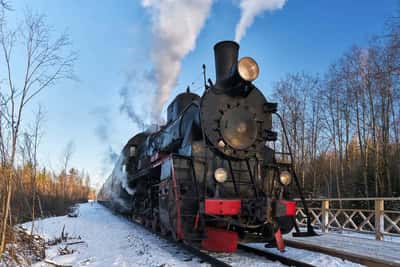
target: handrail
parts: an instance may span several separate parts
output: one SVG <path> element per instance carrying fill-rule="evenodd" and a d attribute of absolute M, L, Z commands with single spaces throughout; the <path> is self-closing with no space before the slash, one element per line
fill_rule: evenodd
<path fill-rule="evenodd" d="M 316 228 L 320 228 L 322 232 L 327 232 L 331 230 L 342 230 L 365 233 L 375 234 L 375 238 L 378 240 L 383 240 L 385 236 L 395 236 L 400 237 L 400 210 L 394 209 L 396 210 L 385 210 L 385 203 L 400 201 L 400 197 L 379 197 L 375 198 L 327 198 L 305 199 L 306 202 L 321 202 L 320 206 L 309 208 L 312 219 L 312 225 Z M 352 201 L 356 202 L 363 201 L 374 201 L 374 206 L 372 209 L 358 208 L 336 208 L 330 207 L 332 202 L 336 202 L 338 201 Z M 297 206 L 296 219 L 298 225 L 305 226 L 305 213 L 303 207 Z M 301 203 L 301 199 L 294 199 Z"/>

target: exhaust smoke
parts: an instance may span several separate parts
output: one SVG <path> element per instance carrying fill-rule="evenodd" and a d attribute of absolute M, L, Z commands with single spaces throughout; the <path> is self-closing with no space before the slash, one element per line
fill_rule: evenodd
<path fill-rule="evenodd" d="M 204 25 L 210 11 L 212 0 L 187 0 L 183 1 L 163 0 L 142 0 L 142 6 L 148 10 L 151 15 L 153 39 L 153 46 L 151 52 L 151 59 L 153 63 L 157 87 L 154 100 L 154 107 L 152 115 L 154 121 L 158 121 L 163 107 L 170 95 L 172 88 L 176 85 L 176 81 L 181 69 L 181 61 L 187 54 L 195 48 L 196 39 L 200 31 Z"/>
<path fill-rule="evenodd" d="M 256 16 L 260 15 L 265 11 L 272 11 L 282 9 L 286 2 L 286 0 L 241 0 L 240 2 L 241 16 L 239 22 L 236 27 L 235 40 L 236 42 L 240 42 L 240 41 L 245 34 L 247 29 L 251 26 Z"/>

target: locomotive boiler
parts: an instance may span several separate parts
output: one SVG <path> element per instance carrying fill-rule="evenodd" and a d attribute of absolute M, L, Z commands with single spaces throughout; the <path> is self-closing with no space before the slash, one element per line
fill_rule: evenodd
<path fill-rule="evenodd" d="M 253 84 L 260 72 L 258 64 L 252 57 L 243 57 L 238 61 L 239 45 L 232 41 L 223 41 L 214 45 L 216 78 L 214 82 L 209 79 L 202 96 L 187 91 L 178 95 L 168 106 L 166 124 L 156 131 L 147 131 L 139 133 L 130 139 L 124 147 L 118 162 L 99 194 L 99 198 L 113 208 L 130 216 L 135 220 L 164 235 L 170 235 L 175 239 L 194 244 L 211 251 L 235 251 L 238 242 L 254 241 L 271 242 L 275 240 L 281 242 L 281 235 L 290 232 L 295 225 L 296 205 L 292 198 L 294 170 L 290 160 L 283 160 L 274 149 L 274 143 L 277 139 L 277 133 L 273 130 L 272 117 L 277 111 L 277 104 L 268 102 L 260 90 Z M 297 182 L 298 192 L 302 190 Z"/>

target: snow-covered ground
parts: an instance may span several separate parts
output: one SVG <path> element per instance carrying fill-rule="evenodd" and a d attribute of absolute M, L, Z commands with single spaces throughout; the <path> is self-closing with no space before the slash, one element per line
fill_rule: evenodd
<path fill-rule="evenodd" d="M 175 246 L 122 217 L 113 214 L 109 210 L 97 203 L 87 203 L 79 206 L 79 216 L 75 218 L 64 216 L 48 218 L 35 222 L 35 231 L 47 240 L 53 240 L 60 237 L 63 228 L 69 239 L 65 242 L 49 247 L 46 251 L 46 260 L 65 266 L 100 266 L 104 267 L 113 266 L 164 266 L 210 266 Z M 264 258 L 245 253 L 237 254 L 221 254 L 217 257 L 233 266 L 284 266 L 278 263 L 269 262 Z M 60 250 L 64 249 L 67 243 L 73 244 L 66 247 L 73 254 L 60 255 Z M 54 266 L 44 262 L 40 262 L 33 265 L 35 267 Z M 31 223 L 24 223 L 23 227 L 30 229 Z"/>
<path fill-rule="evenodd" d="M 335 257 L 319 253 L 290 247 L 285 247 L 285 256 L 300 261 L 316 266 L 345 267 L 358 267 L 365 266 L 355 263 Z M 274 248 L 264 248 L 264 244 L 257 244 L 253 243 L 251 246 L 256 248 L 278 254 L 281 253 Z"/>
<path fill-rule="evenodd" d="M 122 217 L 115 215 L 104 207 L 96 203 L 87 203 L 79 206 L 79 216 L 75 218 L 64 216 L 48 218 L 35 222 L 35 231 L 47 240 L 53 240 L 60 237 L 63 228 L 68 237 L 67 241 L 51 246 L 46 251 L 46 260 L 65 266 L 155 266 L 209 266 L 192 256 L 175 245 L 162 239 Z M 289 256 L 298 259 L 302 259 L 317 266 L 357 266 L 355 263 L 345 262 L 340 259 L 321 254 L 298 249 L 288 248 L 287 252 Z M 234 266 L 284 266 L 279 263 L 269 261 L 264 258 L 246 253 L 240 252 L 233 254 L 218 254 L 218 258 Z M 44 262 L 38 262 L 33 267 L 55 266 Z M 31 223 L 25 223 L 23 227 L 30 229 Z M 59 255 L 64 252 L 73 253 L 65 255 Z M 269 250 L 279 253 L 275 248 Z M 254 246 L 262 247 L 261 243 Z"/>
<path fill-rule="evenodd" d="M 343 235 L 350 236 L 354 237 L 367 239 L 371 239 L 375 240 L 375 236 L 374 234 L 366 233 L 361 233 L 352 231 L 342 230 L 338 230 L 336 231 L 331 231 L 328 233 Z M 399 236 L 395 236 L 385 235 L 384 237 L 384 241 L 400 243 L 400 238 Z M 318 230 L 317 232 L 320 233 L 322 232 Z"/>
<path fill-rule="evenodd" d="M 65 242 L 48 248 L 46 251 L 46 259 L 63 265 L 76 266 L 178 266 L 201 266 L 201 263 L 196 259 L 191 260 L 190 256 L 178 250 L 162 240 L 143 229 L 125 219 L 113 214 L 104 207 L 96 203 L 79 205 L 79 216 L 75 218 L 71 218 L 66 216 L 54 217 L 35 222 L 35 231 L 48 240 L 52 240 L 60 236 L 63 228 L 65 226 L 64 232 L 70 237 L 76 238 L 80 237 L 82 239 L 70 239 L 67 243 L 83 241 L 83 243 L 67 246 L 74 251 L 72 254 L 60 256 L 58 250 L 65 247 Z M 52 266 L 43 262 L 34 264 L 35 267 L 44 266 Z M 30 230 L 30 222 L 23 226 Z"/>

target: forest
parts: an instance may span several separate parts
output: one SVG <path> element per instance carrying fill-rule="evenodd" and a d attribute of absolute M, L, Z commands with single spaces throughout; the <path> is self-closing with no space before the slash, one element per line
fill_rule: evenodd
<path fill-rule="evenodd" d="M 279 103 L 279 110 L 283 118 L 293 153 L 296 172 L 308 196 L 313 197 L 385 197 L 400 196 L 400 28 L 400 11 L 398 15 L 387 19 L 385 31 L 371 38 L 366 46 L 354 45 L 320 74 L 313 74 L 302 72 L 288 74 L 274 85 L 272 99 Z M 286 142 L 280 142 L 278 149 L 287 153 Z M 276 127 L 281 128 L 276 120 Z"/>

